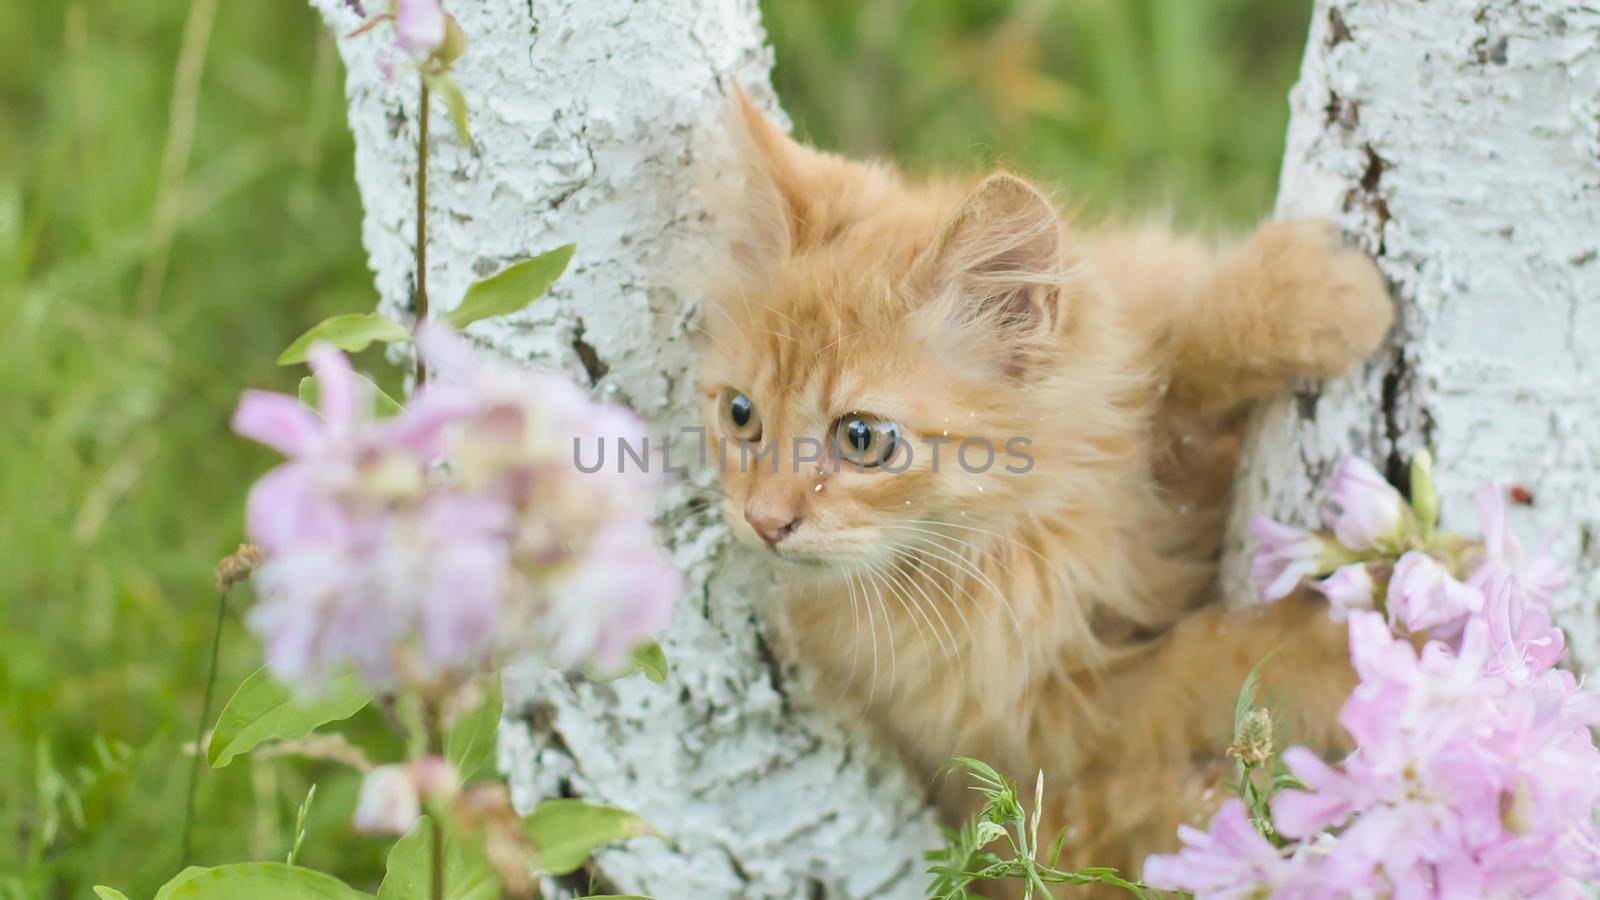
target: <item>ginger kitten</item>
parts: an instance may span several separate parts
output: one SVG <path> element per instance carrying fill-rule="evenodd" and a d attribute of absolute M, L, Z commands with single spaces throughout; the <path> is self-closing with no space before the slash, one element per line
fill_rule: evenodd
<path fill-rule="evenodd" d="M 1314 598 L 1298 595 L 1256 612 L 1225 613 L 1215 597 L 1215 565 L 1240 426 L 1251 405 L 1299 378 L 1336 376 L 1374 351 L 1392 320 L 1392 304 L 1372 262 L 1339 246 L 1333 227 L 1316 220 L 1267 224 L 1240 244 L 1220 248 L 1161 230 L 1076 230 L 1035 187 L 997 172 L 977 183 L 908 183 L 888 166 L 851 161 L 793 143 L 740 94 L 736 119 L 742 172 L 724 270 L 710 276 L 700 381 L 707 427 L 723 441 L 723 513 L 740 538 L 769 552 L 783 590 L 777 622 L 783 646 L 817 677 L 821 699 L 835 698 L 930 777 L 956 753 L 982 758 L 1025 785 L 1047 773 L 1045 831 L 1070 828 L 1063 865 L 1113 865 L 1135 874 L 1146 853 L 1172 849 L 1177 823 L 1204 818 L 1220 800 L 1234 697 L 1250 667 L 1278 647 L 1264 677 L 1306 714 L 1295 738 L 1314 745 L 1337 741 L 1334 712 L 1352 685 L 1343 633 Z M 961 816 L 968 791 L 942 785 L 947 814 Z"/>

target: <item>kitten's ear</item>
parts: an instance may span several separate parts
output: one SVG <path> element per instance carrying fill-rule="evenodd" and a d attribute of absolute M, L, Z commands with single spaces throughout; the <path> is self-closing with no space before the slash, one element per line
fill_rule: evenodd
<path fill-rule="evenodd" d="M 985 323 L 1011 336 L 1046 330 L 1054 323 L 1061 271 L 1060 222 L 1056 211 L 1045 196 L 1019 177 L 1005 173 L 995 173 L 984 180 L 947 225 L 932 250 L 927 270 L 931 289 L 944 295 L 958 321 L 974 324 Z"/>
<path fill-rule="evenodd" d="M 807 219 L 806 189 L 808 165 L 816 152 L 796 143 L 762 112 L 742 89 L 735 85 L 730 112 L 730 132 L 741 171 L 742 181 L 734 206 L 738 229 L 733 236 L 733 251 L 744 262 L 754 266 L 765 265 L 787 253 L 798 243 L 800 231 Z"/>

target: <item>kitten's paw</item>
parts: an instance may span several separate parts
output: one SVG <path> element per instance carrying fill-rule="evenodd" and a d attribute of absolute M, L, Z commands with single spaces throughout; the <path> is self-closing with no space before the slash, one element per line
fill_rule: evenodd
<path fill-rule="evenodd" d="M 1289 374 L 1322 378 L 1340 375 L 1375 352 L 1394 319 L 1394 305 L 1381 274 L 1368 255 L 1345 246 L 1334 224 L 1323 220 L 1300 220 L 1269 224 L 1256 232 L 1244 250 L 1263 278 L 1266 330 L 1276 338 L 1280 364 Z"/>

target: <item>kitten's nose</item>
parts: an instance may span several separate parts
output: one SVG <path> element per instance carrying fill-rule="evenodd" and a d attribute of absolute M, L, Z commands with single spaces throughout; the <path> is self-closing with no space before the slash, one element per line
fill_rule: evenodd
<path fill-rule="evenodd" d="M 745 518 L 760 537 L 770 546 L 775 546 L 797 528 L 800 522 L 792 507 L 785 504 L 778 504 L 759 496 L 750 498 L 745 510 Z"/>

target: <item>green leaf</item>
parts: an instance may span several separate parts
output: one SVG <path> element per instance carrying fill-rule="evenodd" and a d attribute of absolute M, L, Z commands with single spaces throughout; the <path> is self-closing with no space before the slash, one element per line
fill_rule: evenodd
<path fill-rule="evenodd" d="M 643 672 L 646 678 L 652 682 L 659 684 L 664 682 L 669 672 L 669 666 L 664 652 L 657 642 L 650 641 L 636 649 L 631 656 L 629 662 L 625 668 L 615 673 L 596 674 L 588 673 L 591 680 L 603 682 L 618 680 L 638 672 Z"/>
<path fill-rule="evenodd" d="M 128 900 L 125 894 L 113 888 L 103 885 L 94 885 L 93 889 L 97 896 L 103 900 Z"/>
<path fill-rule="evenodd" d="M 428 897 L 431 883 L 432 847 L 433 830 L 430 818 L 424 815 L 391 849 L 387 860 L 386 873 L 377 893 L 377 900 L 415 900 Z M 449 900 L 497 900 L 501 894 L 499 880 L 478 848 L 464 848 L 459 837 L 447 838 L 445 868 L 445 897 Z"/>
<path fill-rule="evenodd" d="M 379 417 L 386 417 L 394 415 L 401 411 L 402 407 L 400 403 L 381 389 L 378 385 L 365 375 L 358 372 L 354 376 L 369 387 L 372 392 L 374 413 Z M 298 388 L 298 399 L 303 406 L 316 412 L 320 399 L 318 385 L 314 377 L 306 376 L 301 379 Z"/>
<path fill-rule="evenodd" d="M 456 81 L 444 72 L 424 73 L 425 79 L 431 91 L 440 95 L 444 99 L 453 126 L 460 139 L 469 147 L 475 146 L 469 129 L 467 101 L 464 94 Z"/>
<path fill-rule="evenodd" d="M 344 673 L 333 678 L 319 696 L 301 696 L 273 680 L 264 667 L 250 675 L 231 697 L 219 716 L 207 750 L 207 760 L 213 768 L 225 767 L 235 757 L 266 741 L 298 738 L 326 723 L 346 719 L 365 707 L 373 695 L 354 674 Z"/>
<path fill-rule="evenodd" d="M 453 724 L 445 738 L 445 756 L 456 768 L 464 783 L 492 759 L 496 744 L 496 738 L 503 711 L 503 701 L 500 677 L 497 673 L 488 679 L 483 701 Z"/>
<path fill-rule="evenodd" d="M 647 679 L 654 683 L 660 684 L 665 681 L 669 671 L 667 659 L 662 649 L 658 643 L 651 641 L 637 649 L 632 656 L 633 661 L 638 671 L 642 671 Z"/>
<path fill-rule="evenodd" d="M 539 871 L 556 876 L 567 874 L 579 868 L 595 848 L 605 843 L 650 834 L 650 827 L 635 814 L 617 808 L 593 804 L 578 800 L 561 798 L 544 801 L 524 821 L 525 833 L 539 852 Z"/>
<path fill-rule="evenodd" d="M 359 352 L 375 341 L 389 343 L 409 341 L 411 337 L 409 330 L 399 322 L 377 313 L 353 313 L 333 316 L 321 322 L 295 340 L 277 359 L 278 365 L 290 365 L 305 362 L 314 343 L 325 342 L 348 352 Z"/>
<path fill-rule="evenodd" d="M 459 331 L 474 322 L 519 311 L 543 294 L 564 272 L 575 250 L 575 244 L 566 244 L 548 252 L 512 265 L 491 276 L 470 286 L 459 306 L 444 316 L 444 322 Z"/>
<path fill-rule="evenodd" d="M 312 870 L 274 862 L 252 862 L 227 865 L 211 868 L 190 867 L 181 872 L 159 890 L 154 900 L 179 900 L 184 897 L 202 900 L 326 900 L 358 900 L 369 895 L 351 888 L 334 877 Z"/>

